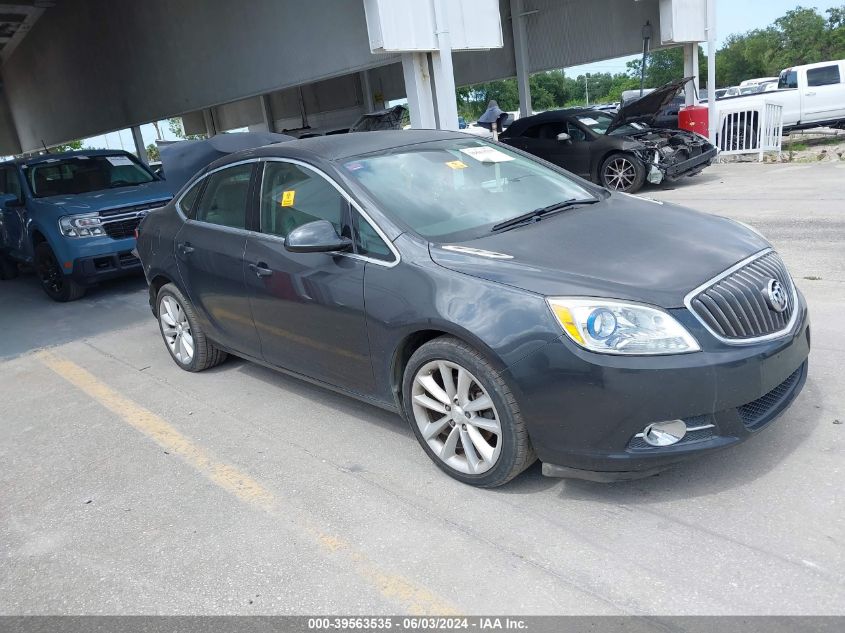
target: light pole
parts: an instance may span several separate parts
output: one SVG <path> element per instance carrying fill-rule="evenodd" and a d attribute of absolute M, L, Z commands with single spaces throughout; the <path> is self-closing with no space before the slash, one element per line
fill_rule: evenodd
<path fill-rule="evenodd" d="M 648 20 L 641 30 L 643 42 L 643 47 L 641 69 L 640 96 L 641 98 L 643 96 L 644 82 L 644 77 L 646 66 L 646 61 L 649 43 L 652 35 L 652 27 Z"/>
<path fill-rule="evenodd" d="M 589 94 L 588 83 L 589 73 L 585 73 L 585 86 L 586 102 L 586 106 L 589 106 Z"/>

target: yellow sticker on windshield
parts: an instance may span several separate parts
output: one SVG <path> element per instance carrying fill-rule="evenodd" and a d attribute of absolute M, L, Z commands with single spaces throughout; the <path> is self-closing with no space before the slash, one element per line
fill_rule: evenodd
<path fill-rule="evenodd" d="M 444 163 L 448 166 L 453 169 L 464 169 L 468 167 L 466 164 L 459 160 L 453 160 L 455 161 L 451 161 Z"/>
<path fill-rule="evenodd" d="M 284 191 L 280 203 L 280 205 L 284 207 L 290 207 L 294 205 L 295 195 L 295 190 L 287 190 L 289 191 Z"/>

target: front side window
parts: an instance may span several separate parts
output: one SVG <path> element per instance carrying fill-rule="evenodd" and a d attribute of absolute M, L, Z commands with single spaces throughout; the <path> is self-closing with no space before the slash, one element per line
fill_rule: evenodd
<path fill-rule="evenodd" d="M 88 156 L 83 155 L 62 159 L 52 159 L 24 166 L 26 179 L 34 197 L 43 197 L 80 194 L 114 188 L 132 186 L 152 182 L 155 178 L 132 157 L 124 154 Z"/>
<path fill-rule="evenodd" d="M 807 76 L 808 86 L 819 86 L 836 84 L 840 83 L 840 74 L 838 65 L 831 65 L 807 70 Z"/>
<path fill-rule="evenodd" d="M 338 234 L 342 235 L 347 219 L 348 202 L 333 185 L 315 171 L 293 163 L 273 161 L 269 161 L 265 164 L 260 197 L 260 227 L 262 232 L 285 237 L 294 229 L 307 223 L 318 220 L 328 220 L 334 227 Z"/>
<path fill-rule="evenodd" d="M 490 231 L 494 225 L 537 208 L 569 200 L 592 201 L 596 199 L 592 193 L 563 174 L 500 146 L 477 139 L 450 139 L 407 146 L 346 159 L 342 164 L 343 169 L 378 202 L 382 211 L 431 241 L 458 241 L 479 236 Z"/>
<path fill-rule="evenodd" d="M 363 217 L 359 214 L 355 212 L 354 225 L 354 239 L 356 252 L 361 255 L 383 261 L 394 261 L 395 257 L 385 242 L 371 224 Z"/>
<path fill-rule="evenodd" d="M 248 201 L 249 187 L 253 163 L 248 163 L 220 170 L 208 176 L 205 190 L 197 206 L 195 216 L 196 220 L 229 227 L 243 229 L 246 225 L 246 212 Z"/>

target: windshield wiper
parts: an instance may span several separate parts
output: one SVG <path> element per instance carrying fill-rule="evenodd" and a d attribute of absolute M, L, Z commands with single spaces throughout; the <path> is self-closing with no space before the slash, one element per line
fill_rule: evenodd
<path fill-rule="evenodd" d="M 544 217 L 553 213 L 565 210 L 577 205 L 598 203 L 599 199 L 574 199 L 574 198 L 555 203 L 542 207 L 533 210 L 497 224 L 492 227 L 491 231 L 498 231 L 514 227 L 526 223 L 538 221 Z"/>

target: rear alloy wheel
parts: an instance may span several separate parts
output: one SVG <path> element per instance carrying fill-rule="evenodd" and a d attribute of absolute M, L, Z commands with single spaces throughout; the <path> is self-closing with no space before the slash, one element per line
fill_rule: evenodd
<path fill-rule="evenodd" d="M 483 357 L 463 342 L 450 337 L 441 337 L 423 345 L 411 358 L 406 369 L 403 385 L 405 413 L 419 442 L 432 460 L 449 475 L 465 483 L 483 487 L 493 487 L 504 484 L 524 470 L 536 459 L 514 397 L 501 377 Z"/>
<path fill-rule="evenodd" d="M 198 372 L 219 364 L 227 358 L 226 352 L 218 349 L 207 339 L 197 320 L 192 306 L 173 283 L 163 285 L 157 296 L 157 312 L 161 334 L 171 356 L 182 369 L 192 372 Z"/>
<path fill-rule="evenodd" d="M 627 154 L 616 153 L 611 155 L 602 163 L 599 174 L 602 185 L 609 189 L 633 194 L 641 188 L 645 180 L 645 168 L 640 161 Z"/>
<path fill-rule="evenodd" d="M 85 295 L 86 288 L 64 273 L 51 247 L 44 241 L 35 246 L 35 269 L 45 293 L 54 300 L 60 302 L 67 302 L 76 300 Z"/>

